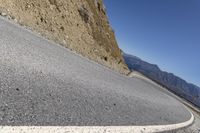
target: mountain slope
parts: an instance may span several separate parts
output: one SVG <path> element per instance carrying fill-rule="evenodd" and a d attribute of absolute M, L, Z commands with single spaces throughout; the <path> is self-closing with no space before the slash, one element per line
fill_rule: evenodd
<path fill-rule="evenodd" d="M 184 80 L 171 73 L 166 72 L 161 70 L 160 69 L 157 65 L 151 64 L 142 60 L 139 58 L 135 56 L 129 55 L 124 53 L 123 55 L 126 62 L 130 70 L 134 70 L 139 72 L 143 74 L 149 78 L 162 85 L 172 91 L 176 94 L 186 99 L 194 104 L 199 107 L 200 107 L 200 89 L 199 87 L 192 84 L 188 83 Z"/>

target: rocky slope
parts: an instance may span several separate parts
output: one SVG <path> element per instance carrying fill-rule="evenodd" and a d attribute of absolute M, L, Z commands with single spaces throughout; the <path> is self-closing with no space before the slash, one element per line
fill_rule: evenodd
<path fill-rule="evenodd" d="M 109 23 L 106 15 L 106 11 L 102 0 L 0 0 L 0 12 L 2 16 L 8 15 L 9 17 L 22 25 L 29 27 L 33 30 L 40 33 L 47 38 L 53 40 L 62 45 L 73 50 L 82 55 L 122 73 L 128 73 L 128 68 L 124 62 L 117 44 L 114 33 Z"/>
<path fill-rule="evenodd" d="M 180 96 L 184 98 L 200 108 L 200 89 L 199 87 L 192 84 L 188 83 L 184 80 L 178 77 L 171 73 L 165 72 L 161 70 L 160 69 L 157 65 L 151 64 L 142 60 L 139 58 L 135 56 L 129 55 L 124 53 L 123 55 L 126 62 L 130 70 L 134 70 L 139 72 L 143 74 L 154 81 L 167 88 L 171 91 Z"/>

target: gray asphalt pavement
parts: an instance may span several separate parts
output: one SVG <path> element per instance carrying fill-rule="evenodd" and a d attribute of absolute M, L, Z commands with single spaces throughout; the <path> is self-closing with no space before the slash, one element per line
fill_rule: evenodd
<path fill-rule="evenodd" d="M 156 86 L 152 84 L 136 78 L 130 78 L 119 74 L 100 65 L 71 52 L 65 48 L 44 39 L 22 28 L 8 22 L 0 17 L 0 125 L 11 125 L 22 126 L 26 125 L 43 126 L 92 126 L 143 125 L 171 124 L 184 122 L 190 119 L 191 115 L 180 102 L 169 96 Z"/>

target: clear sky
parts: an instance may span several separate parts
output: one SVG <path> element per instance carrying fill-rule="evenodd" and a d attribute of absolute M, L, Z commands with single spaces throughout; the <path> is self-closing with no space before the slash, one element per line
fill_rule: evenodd
<path fill-rule="evenodd" d="M 200 0 L 104 0 L 110 22 L 115 32 L 118 43 L 121 49 L 126 52 L 133 55 L 137 56 L 150 63 L 157 64 L 161 69 L 166 71 L 171 72 L 187 81 L 195 84 L 200 86 Z"/>

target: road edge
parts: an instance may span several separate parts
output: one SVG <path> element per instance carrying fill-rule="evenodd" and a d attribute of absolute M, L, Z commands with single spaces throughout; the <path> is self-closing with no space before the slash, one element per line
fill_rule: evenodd
<path fill-rule="evenodd" d="M 40 132 L 45 133 L 131 133 L 150 133 L 163 132 L 176 130 L 181 129 L 185 127 L 190 126 L 194 121 L 194 115 L 188 110 L 190 112 L 191 116 L 191 117 L 188 121 L 180 123 L 175 124 L 163 125 L 158 125 L 140 126 L 1 126 L 0 128 L 0 132 L 3 133 L 36 133 Z"/>

